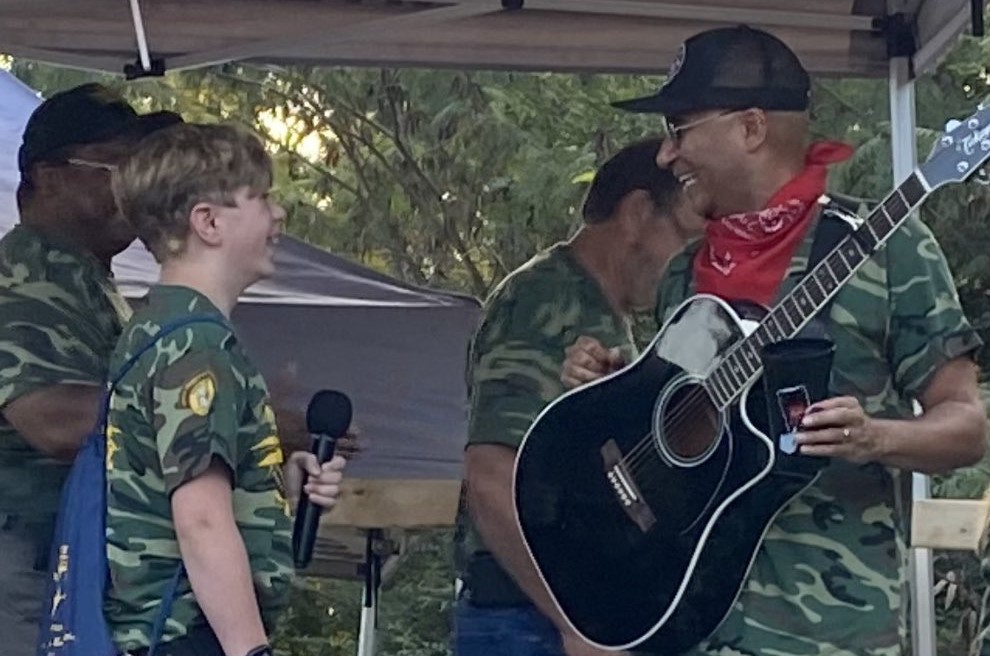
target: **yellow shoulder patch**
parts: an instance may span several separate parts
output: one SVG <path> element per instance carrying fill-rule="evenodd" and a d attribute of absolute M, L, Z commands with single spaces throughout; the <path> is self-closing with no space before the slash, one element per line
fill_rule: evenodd
<path fill-rule="evenodd" d="M 262 416 L 262 420 L 271 425 L 274 429 L 276 422 L 276 417 L 274 412 L 270 404 L 266 402 L 263 407 Z"/>
<path fill-rule="evenodd" d="M 204 416 L 209 413 L 216 394 L 216 382 L 211 372 L 207 371 L 194 377 L 183 386 L 180 397 L 183 406 L 189 408 L 195 415 Z"/>
<path fill-rule="evenodd" d="M 279 467 L 283 464 L 284 460 L 281 449 L 279 448 L 269 452 L 262 457 L 257 466 L 261 468 L 272 467 Z"/>
<path fill-rule="evenodd" d="M 270 435 L 257 443 L 251 447 L 251 451 L 260 451 L 259 458 L 258 467 L 277 467 L 283 465 L 283 456 L 281 447 L 281 443 L 277 435 Z"/>
<path fill-rule="evenodd" d="M 114 459 L 116 454 L 120 448 L 117 437 L 121 434 L 121 429 L 109 423 L 106 428 L 106 451 L 105 455 L 106 461 L 106 471 L 110 472 L 114 470 Z"/>

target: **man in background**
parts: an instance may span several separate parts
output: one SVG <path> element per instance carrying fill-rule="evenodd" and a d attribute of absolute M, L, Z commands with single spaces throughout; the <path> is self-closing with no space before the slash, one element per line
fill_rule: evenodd
<path fill-rule="evenodd" d="M 455 653 L 460 656 L 586 656 L 602 653 L 575 634 L 555 607 L 526 552 L 512 506 L 512 479 L 516 451 L 537 413 L 566 390 L 558 378 L 565 351 L 580 335 L 596 338 L 603 346 L 608 369 L 619 368 L 636 354 L 629 318 L 634 312 L 654 307 L 658 284 L 668 260 L 701 230 L 702 221 L 682 196 L 680 187 L 673 175 L 655 164 L 662 140 L 650 139 L 625 147 L 600 168 L 590 187 L 582 209 L 584 224 L 574 237 L 541 253 L 509 275 L 487 299 L 484 319 L 472 343 L 468 379 L 470 401 L 469 440 L 466 452 L 465 499 L 457 542 L 463 586 L 457 609 Z"/>
<path fill-rule="evenodd" d="M 139 116 L 124 100 L 99 84 L 87 84 L 53 95 L 36 109 L 27 123 L 18 157 L 21 178 L 17 194 L 20 223 L 0 240 L 0 413 L 0 641 L 0 656 L 34 656 L 49 546 L 60 490 L 70 462 L 85 437 L 97 422 L 101 388 L 113 347 L 130 310 L 113 285 L 110 259 L 129 245 L 135 234 L 116 208 L 110 184 L 111 172 L 145 135 L 182 120 L 169 111 Z"/>

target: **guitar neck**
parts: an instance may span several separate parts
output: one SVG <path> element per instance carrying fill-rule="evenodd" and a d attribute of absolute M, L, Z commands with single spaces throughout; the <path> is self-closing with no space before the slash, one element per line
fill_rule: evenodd
<path fill-rule="evenodd" d="M 931 191 L 924 179 L 915 172 L 897 188 L 846 237 L 788 294 L 770 311 L 751 334 L 731 347 L 707 378 L 705 384 L 712 398 L 721 409 L 727 408 L 762 371 L 762 362 L 759 354 L 765 345 L 792 338 L 821 311 L 851 277 L 887 240 Z"/>

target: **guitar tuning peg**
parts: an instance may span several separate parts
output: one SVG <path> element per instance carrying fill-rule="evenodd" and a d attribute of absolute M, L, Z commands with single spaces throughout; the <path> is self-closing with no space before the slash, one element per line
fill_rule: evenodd
<path fill-rule="evenodd" d="M 950 132 L 954 130 L 962 124 L 962 122 L 956 119 L 951 119 L 946 122 L 945 129 L 946 133 Z"/>
<path fill-rule="evenodd" d="M 973 177 L 973 182 L 983 186 L 990 186 L 990 170 L 984 167 L 977 170 L 977 171 Z"/>

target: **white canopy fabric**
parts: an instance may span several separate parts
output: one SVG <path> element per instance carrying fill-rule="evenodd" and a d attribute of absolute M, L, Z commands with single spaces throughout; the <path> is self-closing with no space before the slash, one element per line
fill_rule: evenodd
<path fill-rule="evenodd" d="M 291 401 L 302 411 L 317 389 L 338 389 L 352 397 L 355 421 L 366 438 L 363 451 L 347 470 L 353 478 L 459 480 L 466 433 L 464 372 L 468 342 L 480 315 L 479 303 L 472 298 L 411 287 L 291 238 L 284 238 L 277 251 L 275 276 L 247 290 L 233 316 L 238 330 L 261 369 L 271 382 L 290 363 L 298 370 Z M 26 119 L 39 101 L 38 95 L 5 71 L 0 71 L 0 235 L 17 223 L 14 195 L 18 179 L 16 156 Z M 126 296 L 141 297 L 158 276 L 158 265 L 137 241 L 114 261 L 115 278 Z"/>
<path fill-rule="evenodd" d="M 409 66 L 528 70 L 663 73 L 678 44 L 691 34 L 716 26 L 744 22 L 772 30 L 798 52 L 806 66 L 817 75 L 887 76 L 891 42 L 909 46 L 916 73 L 929 69 L 970 21 L 971 0 L 573 0 L 431 0 L 427 1 L 325 0 L 132 0 L 131 5 L 120 0 L 0 0 L 0 53 L 70 66 L 121 73 L 143 50 L 172 70 L 235 60 L 369 66 Z"/>

